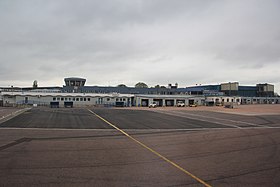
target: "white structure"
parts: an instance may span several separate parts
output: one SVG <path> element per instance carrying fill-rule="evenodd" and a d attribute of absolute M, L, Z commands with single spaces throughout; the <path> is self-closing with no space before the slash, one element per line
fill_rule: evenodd
<path fill-rule="evenodd" d="M 157 103 L 157 106 L 176 106 L 176 105 L 179 101 L 183 103 L 187 106 L 188 105 L 195 104 L 200 105 L 204 105 L 205 99 L 205 97 L 201 96 L 182 95 L 135 95 L 135 101 L 134 105 L 137 106 L 148 106 L 150 103 L 155 102 Z"/>
<path fill-rule="evenodd" d="M 2 92 L 3 100 L 4 105 L 9 106 L 7 105 L 30 104 L 44 105 L 47 106 L 52 102 L 58 102 L 59 106 L 64 106 L 64 102 L 72 102 L 74 107 L 98 105 L 102 105 L 115 106 L 115 105 L 130 106 L 132 105 L 132 99 L 133 95 L 127 94 L 105 94 L 83 93 L 73 93 L 43 92 Z"/>
<path fill-rule="evenodd" d="M 205 100 L 206 105 L 216 105 L 220 104 L 222 105 L 230 103 L 234 103 L 238 105 L 240 105 L 242 100 L 242 97 L 234 96 L 208 96 L 210 97 L 206 97 L 206 102 Z"/>

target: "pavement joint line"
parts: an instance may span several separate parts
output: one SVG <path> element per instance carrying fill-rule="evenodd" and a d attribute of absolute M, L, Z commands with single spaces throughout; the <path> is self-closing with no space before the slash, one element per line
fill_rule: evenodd
<path fill-rule="evenodd" d="M 94 112 L 92 110 L 88 109 L 89 112 L 93 114 L 100 119 L 106 123 L 120 132 L 126 136 L 130 139 L 137 143 L 154 154 L 162 159 L 172 165 L 176 168 L 180 170 L 200 183 L 207 187 L 213 187 L 201 179 L 197 177 L 177 164 L 174 162 L 165 157 L 156 151 L 146 145 L 133 137 L 123 130 L 119 128 L 110 122 L 105 119 Z"/>
<path fill-rule="evenodd" d="M 0 131 L 3 130 L 33 130 L 52 131 L 115 131 L 115 129 L 93 129 L 95 128 L 89 129 L 76 129 L 58 128 L 32 128 L 8 127 L 1 127 L 0 125 Z M 218 130 L 232 130 L 236 128 L 190 128 L 188 129 L 126 129 L 126 131 L 151 131 L 166 132 L 171 131 L 169 132 L 178 131 L 202 131 L 209 130 L 213 131 Z M 280 126 L 272 127 L 274 126 L 267 126 L 263 127 L 242 127 L 238 129 L 279 129 L 280 127 Z"/>
<path fill-rule="evenodd" d="M 232 122 L 237 123 L 241 123 L 253 126 L 266 127 L 266 125 L 261 125 L 248 122 L 242 121 L 233 120 L 221 118 L 218 118 L 209 116 L 209 117 L 201 115 L 195 114 L 187 114 L 190 115 L 201 117 L 213 119 L 215 119 L 219 120 Z M 178 112 L 181 113 L 183 112 Z"/>
<path fill-rule="evenodd" d="M 252 126 L 264 127 L 268 127 L 270 126 L 256 124 L 248 122 L 232 120 L 230 120 L 222 118 L 218 118 L 209 116 L 205 116 L 196 114 L 191 114 L 178 111 L 177 113 L 193 116 L 195 116 L 205 118 L 214 119 L 222 121 L 226 121 L 236 123 L 240 123 Z M 194 119 L 202 121 L 208 121 L 206 120 L 205 120 L 194 118 L 187 116 L 181 116 L 180 114 L 180 117 L 186 117 L 184 118 Z M 166 112 L 162 111 L 158 112 L 161 113 L 172 115 L 170 114 L 171 113 L 173 113 L 173 115 L 176 115 L 176 112 L 172 111 L 169 111 L 170 113 L 164 113 Z M 235 126 L 237 128 L 243 128 L 241 127 L 236 125 L 232 125 L 226 124 L 227 127 L 228 126 Z M 224 124 L 217 122 L 211 122 L 213 123 L 222 124 L 220 125 L 226 125 Z M 179 116 L 178 114 L 177 116 Z"/>
<path fill-rule="evenodd" d="M 265 125 L 261 125 L 248 122 L 233 120 L 221 118 L 219 118 L 208 116 L 210 117 L 201 115 L 195 114 L 186 114 L 189 115 L 201 117 L 220 120 L 225 121 L 227 121 L 237 123 L 241 123 L 249 125 L 262 127 L 266 127 Z M 184 114 L 186 113 L 179 112 L 178 113 Z"/>
<path fill-rule="evenodd" d="M 193 117 L 185 116 L 180 115 L 175 113 L 172 114 L 163 112 L 160 112 L 156 111 L 159 113 L 170 115 L 176 116 L 184 118 L 196 120 L 205 122 L 209 122 L 209 120 L 199 119 Z M 225 124 L 218 122 L 212 122 L 211 120 L 211 123 L 213 123 L 225 126 L 237 128 L 241 129 L 242 127 L 235 125 Z"/>
<path fill-rule="evenodd" d="M 14 146 L 25 142 L 29 142 L 33 140 L 30 138 L 21 138 L 19 139 L 13 141 L 13 142 L 0 146 L 0 151 L 7 149 Z"/>

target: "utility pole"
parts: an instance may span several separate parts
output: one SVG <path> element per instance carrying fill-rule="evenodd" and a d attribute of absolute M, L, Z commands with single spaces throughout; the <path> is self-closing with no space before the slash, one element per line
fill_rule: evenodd
<path fill-rule="evenodd" d="M 229 88 L 230 88 L 229 92 L 229 96 L 231 96 L 231 82 L 229 82 Z"/>

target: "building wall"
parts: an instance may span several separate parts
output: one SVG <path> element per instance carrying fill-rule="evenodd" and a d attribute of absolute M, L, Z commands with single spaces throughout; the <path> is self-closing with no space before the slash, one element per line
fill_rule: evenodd
<path fill-rule="evenodd" d="M 268 84 L 258 84 L 257 87 L 258 87 L 258 91 L 269 92 L 274 92 L 274 85 Z"/>
<path fill-rule="evenodd" d="M 135 95 L 135 101 L 134 105 L 139 107 L 143 106 L 147 106 L 151 103 L 153 102 L 157 102 L 157 105 L 165 107 L 166 106 L 176 106 L 176 104 L 180 101 L 185 103 L 185 105 L 193 104 L 202 105 L 204 104 L 205 97 L 203 96 L 181 96 L 170 96 L 166 97 L 161 95 L 152 95 L 154 96 L 146 95 Z"/>
<path fill-rule="evenodd" d="M 274 85 L 267 84 L 266 87 L 265 91 L 272 92 L 274 92 Z"/>
<path fill-rule="evenodd" d="M 221 90 L 224 91 L 232 90 L 233 91 L 238 91 L 238 89 L 239 83 L 237 82 L 232 82 L 234 83 L 228 82 L 230 83 L 222 83 L 221 86 Z"/>
<path fill-rule="evenodd" d="M 255 86 L 239 86 L 238 94 L 239 96 L 248 97 L 256 97 L 257 95 L 257 87 Z"/>
<path fill-rule="evenodd" d="M 274 85 L 269 84 L 265 83 L 267 84 L 257 84 L 257 96 L 260 97 L 274 97 Z"/>
<path fill-rule="evenodd" d="M 230 97 L 231 96 L 221 96 L 215 97 L 217 96 L 210 96 L 212 97 L 207 97 L 206 100 L 208 102 L 212 101 L 212 103 L 213 101 L 215 105 L 220 104 L 225 105 L 223 104 L 232 103 L 241 104 L 242 98 L 243 97 L 236 96 L 238 97 L 234 96 Z"/>
<path fill-rule="evenodd" d="M 280 97 L 242 97 L 242 103 L 240 104 L 280 104 Z"/>
<path fill-rule="evenodd" d="M 16 104 L 16 98 L 13 96 L 3 96 L 2 100 L 3 98 L 3 105 L 6 106 L 7 106 L 11 105 Z"/>
<path fill-rule="evenodd" d="M 21 96 L 15 95 L 5 95 L 3 99 L 4 104 L 6 104 L 6 106 L 16 104 L 34 104 L 48 106 L 50 105 L 50 102 L 59 102 L 59 104 L 62 108 L 64 106 L 64 102 L 73 102 L 73 107 L 86 106 L 100 105 L 115 106 L 117 102 L 123 102 L 124 106 L 131 106 L 131 101 L 132 101 L 130 97 L 122 96 L 115 97 L 103 96 L 96 97 L 88 96 L 37 96 L 23 95 L 25 96 L 19 95 Z"/>

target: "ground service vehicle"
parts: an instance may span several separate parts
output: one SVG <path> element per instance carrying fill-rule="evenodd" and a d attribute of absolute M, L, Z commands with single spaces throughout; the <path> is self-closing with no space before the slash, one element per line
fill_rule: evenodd
<path fill-rule="evenodd" d="M 185 103 L 181 101 L 179 101 L 178 100 L 177 107 L 184 107 L 185 105 Z"/>
<path fill-rule="evenodd" d="M 153 101 L 153 102 L 149 104 L 149 108 L 155 108 L 157 105 L 157 103 Z"/>
<path fill-rule="evenodd" d="M 197 107 L 197 104 L 190 104 L 189 107 Z"/>

